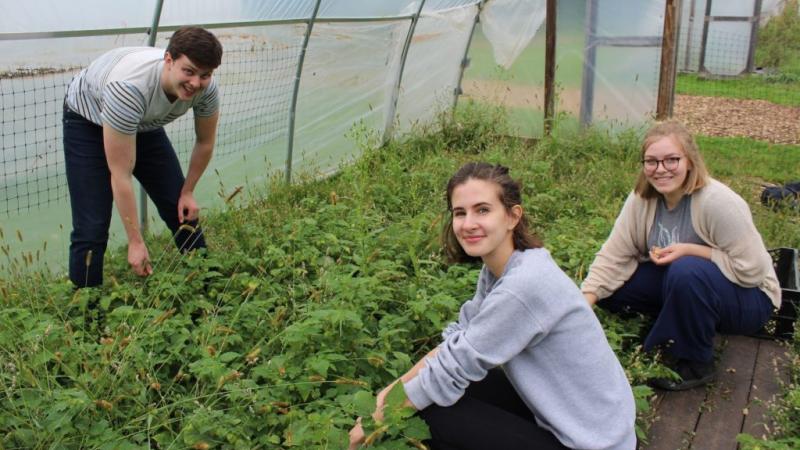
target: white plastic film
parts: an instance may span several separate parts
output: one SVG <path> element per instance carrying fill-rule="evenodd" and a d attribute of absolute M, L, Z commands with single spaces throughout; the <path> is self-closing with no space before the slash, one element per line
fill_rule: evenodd
<path fill-rule="evenodd" d="M 395 117 L 399 122 L 399 130 L 407 130 L 415 123 L 425 123 L 435 117 L 436 113 L 451 108 L 455 100 L 455 90 L 460 72 L 461 62 L 465 54 L 467 41 L 478 10 L 476 6 L 471 6 L 434 13 L 426 13 L 418 21 L 405 64 L 397 109 Z M 397 59 L 392 70 L 399 69 Z"/>
<path fill-rule="evenodd" d="M 597 2 L 598 7 L 597 16 L 597 34 L 604 37 L 641 36 L 658 36 L 662 35 L 665 7 L 665 0 L 642 0 L 634 2 L 627 0 L 601 0 Z"/>
<path fill-rule="evenodd" d="M 546 0 L 494 0 L 487 3 L 481 14 L 482 29 L 484 34 L 492 44 L 496 63 L 508 70 L 516 59 L 528 45 L 541 27 L 546 15 Z"/>
<path fill-rule="evenodd" d="M 164 0 L 160 24 L 164 26 L 191 23 L 197 24 L 210 23 L 257 21 L 262 20 L 284 20 L 308 18 L 312 16 L 315 0 L 274 1 L 252 0 L 228 0 L 224 1 L 214 0 Z"/>
<path fill-rule="evenodd" d="M 738 75 L 746 71 L 750 46 L 752 27 L 749 22 L 711 22 L 709 26 L 708 37 L 706 43 L 704 67 L 710 74 L 728 76 Z"/>
<path fill-rule="evenodd" d="M 112 8 L 107 0 L 82 0 L 76 1 L 42 0 L 15 1 L 13 7 L 6 4 L 0 17 L 0 32 L 31 33 L 35 32 L 84 30 L 139 27 L 147 27 L 151 25 L 156 5 L 156 0 L 114 0 Z"/>
<path fill-rule="evenodd" d="M 420 0 L 323 0 L 319 13 L 319 17 L 343 17 L 348 18 L 371 17 L 391 17 L 401 15 L 410 15 L 415 13 L 419 7 Z"/>
<path fill-rule="evenodd" d="M 656 107 L 661 49 L 650 47 L 629 48 L 615 47 L 598 48 L 597 59 L 593 111 L 593 122 L 606 122 L 628 126 L 635 126 L 654 116 Z"/>
<path fill-rule="evenodd" d="M 746 17 L 753 16 L 755 3 L 755 0 L 739 0 L 735 1 L 725 0 L 712 0 L 711 16 L 723 16 Z"/>
<path fill-rule="evenodd" d="M 622 0 L 597 1 L 597 24 L 595 39 L 586 44 L 595 46 L 594 62 L 584 61 L 592 70 L 584 81 L 581 96 L 582 106 L 591 110 L 589 119 L 592 123 L 621 124 L 626 127 L 640 124 L 652 117 L 656 105 L 658 85 L 665 0 L 652 0 L 632 3 Z"/>
<path fill-rule="evenodd" d="M 678 70 L 686 72 L 694 72 L 698 71 L 706 4 L 706 0 L 694 0 L 690 1 L 683 1 L 680 19 L 677 64 Z"/>
<path fill-rule="evenodd" d="M 295 142 L 293 154 L 293 171 L 326 173 L 336 169 L 341 164 L 358 156 L 357 139 L 362 137 L 362 131 L 382 134 L 387 95 L 391 87 L 393 62 L 402 48 L 410 20 L 402 20 L 397 22 L 316 24 L 310 40 L 302 75 L 297 110 L 297 120 Z"/>

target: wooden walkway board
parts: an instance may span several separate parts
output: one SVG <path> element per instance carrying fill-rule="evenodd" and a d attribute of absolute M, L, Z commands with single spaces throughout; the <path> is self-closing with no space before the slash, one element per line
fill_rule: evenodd
<path fill-rule="evenodd" d="M 644 450 L 736 450 L 738 446 L 736 440 L 737 433 L 745 432 L 758 436 L 768 434 L 770 427 L 766 414 L 768 402 L 780 391 L 780 380 L 785 382 L 788 378 L 785 362 L 785 348 L 777 342 L 740 336 L 729 336 L 724 339 L 722 356 L 718 364 L 718 379 L 708 387 L 679 392 L 658 391 L 654 404 L 656 414 L 648 436 L 648 444 L 639 446 Z"/>

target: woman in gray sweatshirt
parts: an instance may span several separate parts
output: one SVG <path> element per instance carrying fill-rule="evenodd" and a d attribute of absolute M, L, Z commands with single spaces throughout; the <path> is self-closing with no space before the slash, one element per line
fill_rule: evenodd
<path fill-rule="evenodd" d="M 623 370 L 609 345 L 598 321 L 575 284 L 554 262 L 537 237 L 529 231 L 521 204 L 520 184 L 511 179 L 505 167 L 481 163 L 469 163 L 462 167 L 447 184 L 447 202 L 451 215 L 442 235 L 445 251 L 454 263 L 480 259 L 483 263 L 474 298 L 462 305 L 458 321 L 450 324 L 442 333 L 443 341 L 410 370 L 378 395 L 376 416 L 380 416 L 387 393 L 398 382 L 402 382 L 408 398 L 406 404 L 417 410 L 430 427 L 432 438 L 429 443 L 433 449 L 605 449 L 633 450 L 637 444 L 634 430 L 635 410 L 632 392 Z M 351 449 L 356 449 L 365 437 L 358 423 L 351 432 Z"/>

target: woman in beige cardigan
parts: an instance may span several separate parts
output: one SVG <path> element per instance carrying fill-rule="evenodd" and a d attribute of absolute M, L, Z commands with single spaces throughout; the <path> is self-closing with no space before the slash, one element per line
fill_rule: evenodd
<path fill-rule="evenodd" d="M 656 387 L 672 390 L 682 390 L 706 384 L 714 378 L 713 336 L 718 331 L 730 334 L 748 334 L 758 331 L 781 304 L 780 290 L 770 257 L 753 222 L 749 208 L 743 199 L 724 184 L 710 177 L 693 138 L 681 123 L 670 121 L 654 125 L 645 136 L 641 151 L 642 168 L 633 192 L 628 196 L 608 238 L 597 254 L 581 289 L 588 302 L 612 311 L 635 311 L 655 316 L 655 322 L 644 342 L 646 352 L 658 346 L 663 347 L 669 365 L 681 376 L 681 380 L 659 379 L 652 381 Z"/>

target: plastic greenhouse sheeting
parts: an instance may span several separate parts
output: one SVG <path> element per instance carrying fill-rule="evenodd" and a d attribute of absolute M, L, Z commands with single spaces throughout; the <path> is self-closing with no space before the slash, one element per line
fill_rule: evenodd
<path fill-rule="evenodd" d="M 481 73 L 476 81 L 516 94 L 521 86 L 525 108 L 532 108 L 534 115 L 520 115 L 533 131 L 541 126 L 544 0 L 284 0 L 280 1 L 244 0 L 117 0 L 112 3 L 98 0 L 28 0 L 6 9 L 0 19 L 0 143 L 3 157 L 0 167 L 0 211 L 5 229 L 26 229 L 27 239 L 13 251 L 32 251 L 48 240 L 47 259 L 63 268 L 70 220 L 61 143 L 61 112 L 64 90 L 73 76 L 103 52 L 121 46 L 148 46 L 149 30 L 157 17 L 156 47 L 164 48 L 173 30 L 186 23 L 207 26 L 219 37 L 225 49 L 222 64 L 215 72 L 223 101 L 214 158 L 195 192 L 203 207 L 222 207 L 224 197 L 238 186 L 258 190 L 267 177 L 301 173 L 328 174 L 359 155 L 358 138 L 367 135 L 383 138 L 406 132 L 416 124 L 425 124 L 456 103 L 466 54 L 482 66 L 467 69 Z M 597 52 L 593 75 L 595 120 L 602 121 L 648 121 L 655 106 L 658 49 L 602 49 Z M 559 112 L 578 115 L 585 29 L 585 2 L 560 2 L 559 9 L 573 9 L 571 19 L 559 18 L 559 79 L 563 94 L 559 98 Z M 599 1 L 599 31 L 613 37 L 633 32 L 659 36 L 664 0 L 636 2 L 636 8 L 627 8 L 627 20 L 618 20 L 619 1 Z M 190 113 L 165 127 L 185 168 L 194 139 L 193 120 Z M 123 241 L 122 226 L 113 214 L 111 248 Z M 485 47 L 469 49 L 474 29 L 482 30 Z M 164 227 L 151 214 L 150 222 L 158 231 Z M 497 104 L 497 97 L 482 100 Z"/>
<path fill-rule="evenodd" d="M 512 0 L 497 0 L 487 4 L 481 15 L 482 29 L 488 40 L 492 43 L 495 60 L 498 66 L 508 69 L 536 35 L 545 19 L 546 13 L 546 0 L 540 0 L 525 2 L 520 2 Z"/>

